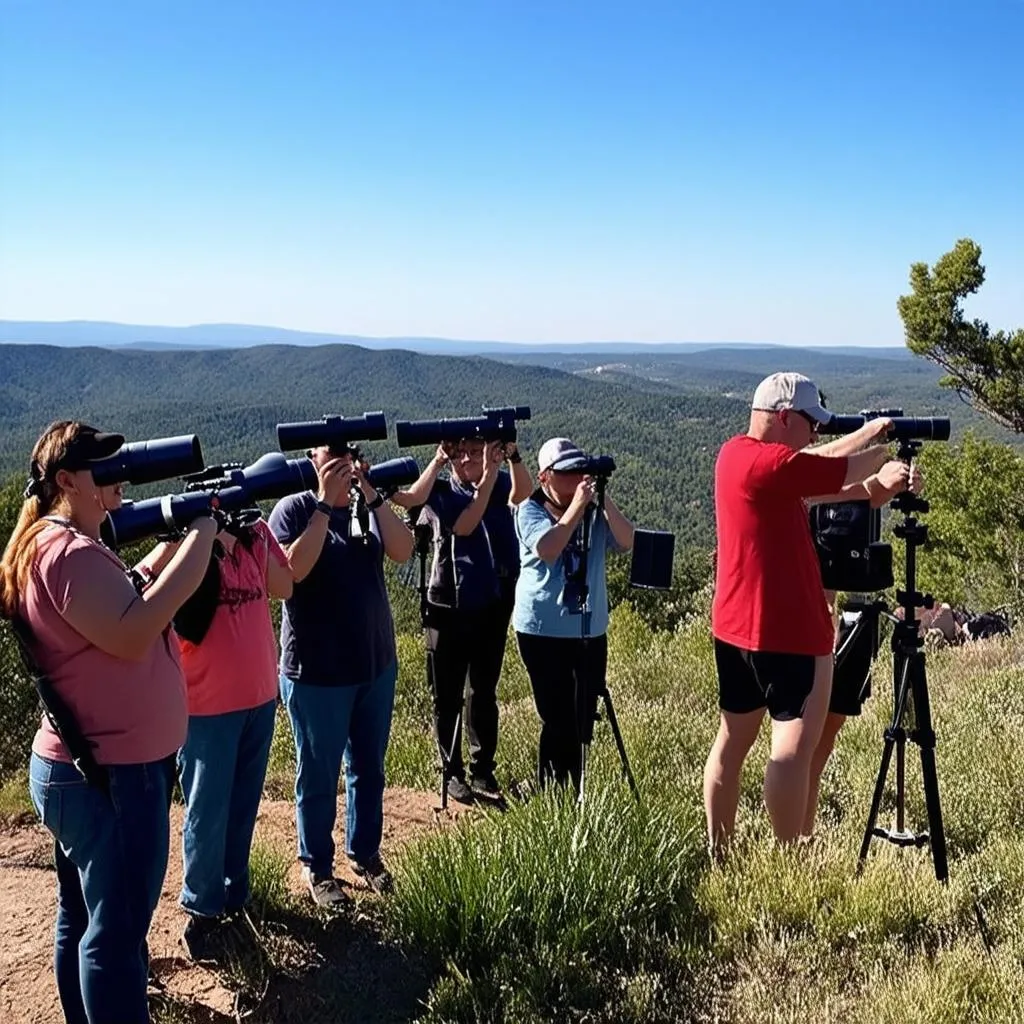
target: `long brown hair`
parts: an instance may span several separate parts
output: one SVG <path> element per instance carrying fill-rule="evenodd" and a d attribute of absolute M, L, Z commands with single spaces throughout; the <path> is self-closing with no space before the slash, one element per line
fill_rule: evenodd
<path fill-rule="evenodd" d="M 37 441 L 32 451 L 29 483 L 19 517 L 0 560 L 0 610 L 8 617 L 15 615 L 26 586 L 36 550 L 36 538 L 48 525 L 42 517 L 62 510 L 63 500 L 62 493 L 55 479 L 60 463 L 66 458 L 69 447 L 82 431 L 91 429 L 77 421 L 62 420 L 50 424 Z"/>

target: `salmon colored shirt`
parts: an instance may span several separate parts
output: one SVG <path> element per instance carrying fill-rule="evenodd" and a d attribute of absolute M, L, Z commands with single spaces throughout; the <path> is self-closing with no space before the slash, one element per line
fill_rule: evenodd
<path fill-rule="evenodd" d="M 175 640 L 170 629 L 154 640 L 141 660 L 121 659 L 102 650 L 76 631 L 64 617 L 76 589 L 90 576 L 109 576 L 112 586 L 123 586 L 125 567 L 118 557 L 96 540 L 56 523 L 37 537 L 37 551 L 19 611 L 33 634 L 33 654 L 72 714 L 85 738 L 91 742 L 96 760 L 101 765 L 153 763 L 174 753 L 184 742 L 187 726 L 185 682 Z M 71 758 L 44 715 L 33 742 L 33 752 L 45 758 L 67 762 Z"/>
<path fill-rule="evenodd" d="M 217 607 L 208 631 L 199 645 L 178 637 L 188 688 L 189 715 L 212 715 L 254 708 L 276 698 L 278 684 L 277 647 L 270 612 L 266 581 L 268 560 L 272 558 L 287 566 L 287 557 L 264 521 L 259 521 L 254 528 L 254 543 L 250 552 L 237 540 L 231 552 L 225 552 L 219 561 L 220 589 Z"/>

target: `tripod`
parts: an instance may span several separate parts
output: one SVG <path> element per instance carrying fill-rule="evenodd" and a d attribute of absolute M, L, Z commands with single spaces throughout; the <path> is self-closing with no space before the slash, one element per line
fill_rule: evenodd
<path fill-rule="evenodd" d="M 441 782 L 440 786 L 441 810 L 446 810 L 448 805 L 448 784 L 455 774 L 452 768 L 452 763 L 457 744 L 461 742 L 462 726 L 462 709 L 461 704 L 456 715 L 451 739 L 447 746 L 440 730 L 441 712 L 439 691 L 435 677 L 433 659 L 429 650 L 426 654 L 426 674 L 433 701 L 436 722 L 435 737 L 441 764 Z M 428 524 L 412 524 L 419 569 L 418 586 L 421 625 L 425 632 L 429 627 L 427 573 L 427 559 L 432 539 L 432 527 Z"/>
<path fill-rule="evenodd" d="M 894 528 L 895 535 L 905 540 L 906 558 L 905 589 L 897 591 L 897 600 L 904 612 L 902 620 L 896 620 L 892 640 L 894 696 L 893 718 L 885 731 L 882 758 L 859 856 L 858 872 L 863 868 L 872 838 L 876 837 L 901 847 L 930 845 L 936 878 L 943 883 L 948 879 L 947 855 L 940 803 L 934 752 L 936 739 L 932 726 L 925 665 L 924 642 L 919 633 L 916 607 L 933 607 L 934 598 L 916 590 L 916 551 L 927 539 L 927 527 L 917 521 L 914 512 L 928 512 L 928 502 L 907 491 L 893 499 L 892 506 L 903 513 L 903 522 Z M 905 755 L 907 739 L 919 747 L 929 831 L 915 833 L 905 825 Z M 894 750 L 896 757 L 895 826 L 889 830 L 876 824 Z M 920 441 L 902 440 L 897 455 L 909 463 L 921 445 Z M 912 704 L 915 724 L 909 731 L 903 727 L 904 717 Z"/>
<path fill-rule="evenodd" d="M 590 589 L 587 580 L 588 561 L 592 543 L 593 523 L 603 509 L 607 477 L 599 475 L 595 477 L 596 489 L 596 502 L 588 507 L 583 517 L 580 567 L 575 581 L 578 604 L 581 611 L 581 638 L 583 649 L 583 672 L 576 672 L 575 699 L 576 718 L 580 737 L 580 768 L 576 799 L 581 805 L 584 799 L 586 771 L 589 749 L 593 739 L 594 725 L 600 716 L 597 707 L 598 700 L 603 702 L 605 714 L 612 732 L 621 763 L 623 774 L 635 799 L 639 802 L 639 792 L 631 769 L 604 672 L 596 679 L 590 679 L 590 661 L 588 649 L 592 642 Z"/>

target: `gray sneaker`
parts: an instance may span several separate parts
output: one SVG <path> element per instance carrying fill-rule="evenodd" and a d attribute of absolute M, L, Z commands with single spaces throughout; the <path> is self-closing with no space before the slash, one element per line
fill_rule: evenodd
<path fill-rule="evenodd" d="M 387 894 L 393 890 L 393 879 L 378 853 L 363 864 L 352 859 L 351 864 L 353 872 L 364 880 L 370 889 L 379 894 Z"/>
<path fill-rule="evenodd" d="M 473 793 L 469 786 L 464 779 L 454 776 L 448 780 L 447 787 L 448 798 L 467 805 L 473 803 Z"/>
<path fill-rule="evenodd" d="M 347 897 L 337 880 L 331 875 L 321 875 L 313 872 L 309 866 L 304 866 L 302 870 L 302 876 L 308 887 L 313 900 L 318 906 L 328 909 L 337 909 L 347 901 Z"/>

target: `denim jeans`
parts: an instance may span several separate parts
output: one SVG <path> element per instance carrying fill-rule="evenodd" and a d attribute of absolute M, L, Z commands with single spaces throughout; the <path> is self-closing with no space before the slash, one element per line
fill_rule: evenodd
<path fill-rule="evenodd" d="M 272 700 L 254 708 L 207 716 L 190 715 L 186 742 L 178 754 L 178 771 L 186 806 L 183 829 L 183 885 L 179 902 L 190 913 L 212 917 L 242 909 L 248 897 L 249 857 L 273 734 L 276 701 Z"/>
<path fill-rule="evenodd" d="M 167 865 L 169 838 L 169 801 L 173 775 L 170 762 L 109 766 L 110 797 L 87 784 L 72 765 L 32 755 L 30 763 L 30 793 L 38 815 L 57 840 L 55 848 L 58 888 L 55 946 L 55 973 L 66 1024 L 146 1024 L 149 1020 L 147 1000 L 148 958 L 146 936 L 158 901 Z"/>
<path fill-rule="evenodd" d="M 379 851 L 383 825 L 384 760 L 389 739 L 398 665 L 394 663 L 371 683 L 342 686 L 320 686 L 280 678 L 280 692 L 291 722 L 297 755 L 296 806 L 299 859 L 318 875 L 330 876 L 333 870 L 335 848 L 332 834 L 337 814 L 337 789 L 343 760 L 346 771 L 346 854 L 361 865 L 371 860 Z"/>

